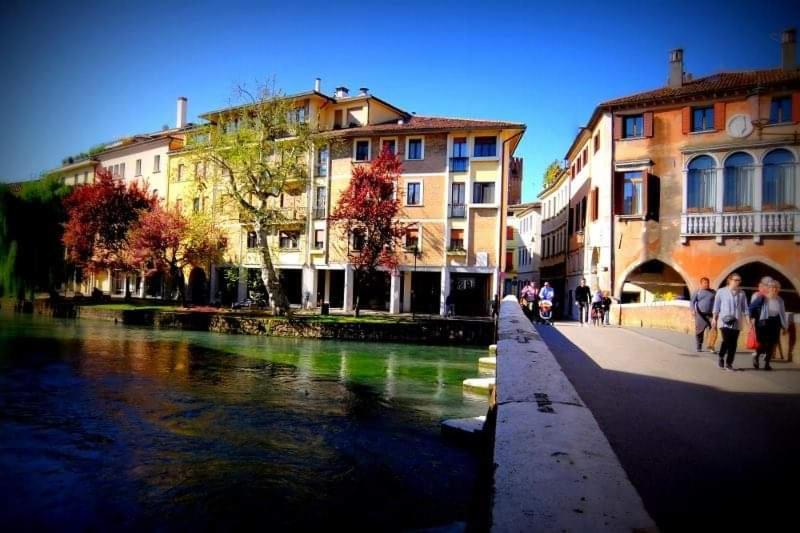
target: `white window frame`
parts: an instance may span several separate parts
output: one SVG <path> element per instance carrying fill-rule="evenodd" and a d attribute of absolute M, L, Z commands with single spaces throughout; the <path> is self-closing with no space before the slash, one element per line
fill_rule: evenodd
<path fill-rule="evenodd" d="M 160 173 L 161 165 L 161 158 L 160 154 L 156 154 L 155 156 L 154 154 L 153 165 L 153 173 Z"/>
<path fill-rule="evenodd" d="M 477 206 L 498 206 L 498 185 L 496 180 L 477 180 L 472 182 L 472 189 L 470 192 L 470 204 Z M 474 186 L 479 183 L 482 184 L 490 183 L 494 185 L 494 189 L 493 194 L 494 198 L 492 202 L 474 202 Z"/>
<path fill-rule="evenodd" d="M 410 136 L 406 137 L 404 159 L 408 161 L 420 161 L 425 159 L 425 136 Z M 409 148 L 411 140 L 421 140 L 421 158 L 409 158 Z"/>
<path fill-rule="evenodd" d="M 470 160 L 479 161 L 490 161 L 499 160 L 501 152 L 500 137 L 498 134 L 493 135 L 489 134 L 485 135 L 472 135 L 471 142 L 469 146 L 470 150 Z M 495 137 L 495 141 L 496 147 L 494 156 L 474 156 L 475 150 L 475 140 L 479 137 L 491 137 Z"/>
<path fill-rule="evenodd" d="M 404 205 L 410 207 L 422 207 L 424 204 L 424 180 L 407 180 L 405 183 Z M 408 186 L 411 184 L 419 184 L 419 203 L 413 204 L 408 204 Z"/>
<path fill-rule="evenodd" d="M 399 152 L 399 142 L 398 137 L 380 137 L 379 140 L 379 148 L 380 152 L 378 153 L 382 153 L 383 143 L 385 141 L 394 141 L 395 145 L 395 154 L 393 155 L 397 156 Z"/>
<path fill-rule="evenodd" d="M 372 144 L 370 138 L 357 138 L 353 140 L 352 153 L 352 161 L 361 163 L 370 161 L 372 158 Z M 365 141 L 368 143 L 368 155 L 366 160 L 360 160 L 356 159 L 357 149 L 358 142 L 362 142 Z"/>
<path fill-rule="evenodd" d="M 422 252 L 423 248 L 423 225 L 419 222 L 409 221 L 408 226 L 414 226 L 418 230 L 417 239 L 417 248 L 418 252 Z M 406 244 L 406 237 L 404 234 L 403 241 L 403 246 L 406 252 L 407 253 L 411 253 L 410 250 Z"/>
<path fill-rule="evenodd" d="M 142 161 L 141 159 L 137 159 L 135 165 L 135 176 L 138 177 L 142 175 Z"/>

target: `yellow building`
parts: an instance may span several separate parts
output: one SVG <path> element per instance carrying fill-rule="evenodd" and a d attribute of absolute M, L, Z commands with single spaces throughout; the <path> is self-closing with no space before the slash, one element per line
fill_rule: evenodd
<path fill-rule="evenodd" d="M 403 170 L 397 187 L 401 205 L 399 221 L 410 228 L 397 272 L 385 272 L 368 295 L 362 294 L 361 307 L 401 312 L 445 313 L 445 300 L 450 293 L 457 314 L 483 315 L 489 312 L 491 302 L 499 293 L 501 274 L 505 268 L 506 210 L 512 156 L 526 128 L 523 124 L 499 121 L 415 116 L 369 93 L 365 87 L 352 97 L 347 89 L 340 86 L 332 97 L 321 92 L 318 81 L 314 90 L 289 96 L 303 117 L 318 125 L 331 142 L 309 155 L 310 179 L 306 191 L 296 197 L 285 196 L 279 200 L 289 221 L 272 234 L 273 259 L 291 303 L 308 308 L 326 302 L 349 311 L 354 305 L 354 274 L 347 258 L 349 240 L 330 226 L 327 218 L 350 179 L 353 165 L 373 160 L 385 145 L 401 159 Z M 257 275 L 261 263 L 254 236 L 238 219 L 236 209 L 227 202 L 223 189 L 201 189 L 197 176 L 217 169 L 201 168 L 184 149 L 170 151 L 168 203 L 192 210 L 210 209 L 223 218 L 229 235 L 224 264 L 215 265 L 209 273 L 209 300 L 224 303 L 247 296 L 246 278 Z M 230 110 L 222 109 L 200 116 L 213 123 Z M 239 285 L 231 288 L 229 270 L 239 275 Z M 411 253 L 415 243 L 419 253 Z"/>

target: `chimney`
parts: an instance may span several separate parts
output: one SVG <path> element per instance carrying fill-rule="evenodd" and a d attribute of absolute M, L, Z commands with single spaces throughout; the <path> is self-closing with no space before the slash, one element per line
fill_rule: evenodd
<path fill-rule="evenodd" d="M 793 70 L 797 68 L 796 55 L 796 28 L 790 28 L 781 33 L 781 68 L 784 70 Z"/>
<path fill-rule="evenodd" d="M 335 96 L 338 98 L 344 98 L 348 97 L 349 92 L 348 88 L 344 86 L 341 86 L 336 88 L 335 92 Z"/>
<path fill-rule="evenodd" d="M 317 77 L 316 79 L 315 77 L 314 90 L 314 91 L 320 93 L 321 91 L 321 78 Z"/>
<path fill-rule="evenodd" d="M 683 49 L 675 49 L 670 52 L 668 86 L 673 88 L 682 86 L 683 82 Z"/>
<path fill-rule="evenodd" d="M 186 126 L 187 98 L 182 96 L 177 99 L 177 109 L 176 128 L 182 128 Z"/>
<path fill-rule="evenodd" d="M 359 90 L 359 96 L 367 96 L 369 95 L 369 91 L 367 87 L 361 87 Z"/>

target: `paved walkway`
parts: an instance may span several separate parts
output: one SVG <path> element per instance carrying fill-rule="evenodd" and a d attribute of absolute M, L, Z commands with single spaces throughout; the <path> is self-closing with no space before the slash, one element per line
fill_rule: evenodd
<path fill-rule="evenodd" d="M 576 390 L 592 411 L 650 512 L 663 530 L 684 530 L 688 528 L 754 525 L 760 528 L 795 523 L 797 502 L 800 498 L 800 365 L 776 362 L 772 372 L 754 371 L 749 354 L 739 353 L 734 365 L 742 370 L 728 373 L 717 368 L 715 353 L 695 354 L 690 335 L 658 330 L 582 327 L 574 323 L 557 323 L 555 327 L 537 326 Z"/>

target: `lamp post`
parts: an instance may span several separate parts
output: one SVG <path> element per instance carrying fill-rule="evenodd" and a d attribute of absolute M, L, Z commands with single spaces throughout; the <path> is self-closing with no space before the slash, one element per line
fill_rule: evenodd
<path fill-rule="evenodd" d="M 416 274 L 417 266 L 417 258 L 420 254 L 419 252 L 418 245 L 414 244 L 412 248 L 412 252 L 414 257 L 414 275 L 412 275 L 411 286 L 411 297 L 412 319 L 416 318 L 415 317 L 415 296 L 414 279 Z"/>

